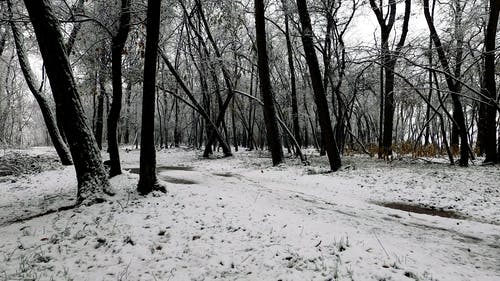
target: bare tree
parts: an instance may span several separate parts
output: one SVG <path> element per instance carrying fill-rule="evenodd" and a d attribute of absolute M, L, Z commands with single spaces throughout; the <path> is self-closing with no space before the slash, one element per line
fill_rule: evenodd
<path fill-rule="evenodd" d="M 52 142 L 57 153 L 63 165 L 73 165 L 70 152 L 66 144 L 62 138 L 56 123 L 55 118 L 48 101 L 41 91 L 42 87 L 37 89 L 34 75 L 24 47 L 22 33 L 16 23 L 12 19 L 12 0 L 7 1 L 9 14 L 11 19 L 10 24 L 20 66 L 25 78 L 27 85 L 39 106 L 46 126 Z"/>
<path fill-rule="evenodd" d="M 276 166 L 284 161 L 281 138 L 276 113 L 270 78 L 270 74 L 267 50 L 266 36 L 265 17 L 264 4 L 263 0 L 255 0 L 255 13 L 256 35 L 256 43 L 258 51 L 258 64 L 259 84 L 264 106 L 263 110 L 266 129 L 267 140 L 272 156 L 273 165 Z"/>
<path fill-rule="evenodd" d="M 381 1 L 377 4 L 374 0 L 370 0 L 371 7 L 375 14 L 381 30 L 381 59 L 383 67 L 385 71 L 385 80 L 381 79 L 381 83 L 380 87 L 384 89 L 384 93 L 381 97 L 381 115 L 383 111 L 383 122 L 379 122 L 383 127 L 382 148 L 379 147 L 379 157 L 388 157 L 392 155 L 392 146 L 394 114 L 395 107 L 394 92 L 394 87 L 395 77 L 394 72 L 398 57 L 406 39 L 407 34 L 411 8 L 411 0 L 405 0 L 405 10 L 401 34 L 395 51 L 391 51 L 389 45 L 389 37 L 395 22 L 397 5 L 395 0 L 389 0 L 388 17 L 383 14 L 383 2 Z"/>
<path fill-rule="evenodd" d="M 140 176 L 138 186 L 139 193 L 143 194 L 147 194 L 154 190 L 160 190 L 165 191 L 164 187 L 158 184 L 156 173 L 156 155 L 154 137 L 155 103 L 157 57 L 160 28 L 161 0 L 148 0 L 147 10 L 146 33 L 146 45 L 144 70 L 142 114 L 140 164 Z"/>
<path fill-rule="evenodd" d="M 307 5 L 305 0 L 297 0 L 298 11 L 302 28 L 302 41 L 306 59 L 309 69 L 314 94 L 314 98 L 316 105 L 321 129 L 326 151 L 329 160 L 331 171 L 337 171 L 341 166 L 341 160 L 335 137 L 333 131 L 326 97 L 321 76 L 321 73 L 314 45 L 313 38 L 314 37 Z"/>
<path fill-rule="evenodd" d="M 498 101 L 496 95 L 495 66 L 495 47 L 498 22 L 500 7 L 500 3 L 496 0 L 489 0 L 489 17 L 485 35 L 484 46 L 484 69 L 482 86 L 481 91 L 483 102 L 487 104 L 486 109 L 484 145 L 485 149 L 485 162 L 497 163 L 500 157 L 497 153 L 496 140 L 496 114 Z"/>
<path fill-rule="evenodd" d="M 285 24 L 285 36 L 287 51 L 287 59 L 289 68 L 290 76 L 290 91 L 292 107 L 292 117 L 293 129 L 294 135 L 299 145 L 302 146 L 302 140 L 300 132 L 300 128 L 298 106 L 297 91 L 295 70 L 293 54 L 293 48 L 291 38 L 289 22 L 290 13 L 287 0 L 282 0 L 283 9 L 285 14 L 284 18 Z"/>
<path fill-rule="evenodd" d="M 447 57 L 439 36 L 434 25 L 434 20 L 431 16 L 429 8 L 429 0 L 424 0 L 424 15 L 429 28 L 431 37 L 435 45 L 439 60 L 443 69 L 445 78 L 453 103 L 453 122 L 457 129 L 460 137 L 460 156 L 459 165 L 464 167 L 468 166 L 469 154 L 470 150 L 469 146 L 467 130 L 464 113 L 461 100 L 459 95 L 461 84 L 455 77 L 458 67 L 455 68 L 455 72 L 451 69 L 448 57 Z"/>
<path fill-rule="evenodd" d="M 108 152 L 110 156 L 110 177 L 112 177 L 121 174 L 121 169 L 119 151 L 118 147 L 117 132 L 118 123 L 122 104 L 122 55 L 130 28 L 130 0 L 121 0 L 121 9 L 118 29 L 117 33 L 113 36 L 111 49 L 112 55 L 112 73 L 113 97 L 110 110 L 107 121 L 107 130 Z"/>
<path fill-rule="evenodd" d="M 55 16 L 49 0 L 26 0 L 25 2 L 36 36 L 49 80 L 56 105 L 57 114 L 62 114 L 63 126 L 67 136 L 69 146 L 74 162 L 78 183 L 77 202 L 87 204 L 99 202 L 105 198 L 103 193 L 112 194 L 108 180 L 95 139 L 87 123 L 83 110 L 70 65 L 66 54 L 62 36 L 59 29 L 59 23 Z"/>

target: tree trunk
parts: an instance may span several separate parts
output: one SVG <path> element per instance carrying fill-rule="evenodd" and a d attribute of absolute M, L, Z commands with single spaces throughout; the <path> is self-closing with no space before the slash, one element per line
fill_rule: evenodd
<path fill-rule="evenodd" d="M 289 21 L 289 13 L 288 9 L 285 9 L 285 33 L 287 49 L 288 64 L 290 73 L 291 100 L 292 106 L 292 119 L 293 129 L 294 135 L 296 139 L 300 146 L 302 146 L 302 140 L 300 130 L 299 116 L 298 109 L 297 93 L 296 88 L 296 83 L 295 68 L 293 60 L 293 54 L 292 43 L 290 38 Z M 283 5 L 286 6 L 285 2 Z"/>
<path fill-rule="evenodd" d="M 331 170 L 336 172 L 341 166 L 341 160 L 336 141 L 334 136 L 329 113 L 328 104 L 322 82 L 320 69 L 314 46 L 313 38 L 313 34 L 310 17 L 307 8 L 306 0 L 298 0 L 297 3 L 298 10 L 302 27 L 302 40 L 307 63 L 309 68 L 314 95 L 314 99 L 317 107 L 320 125 L 324 139 L 325 146 L 329 161 Z"/>
<path fill-rule="evenodd" d="M 497 28 L 500 8 L 500 3 L 496 0 L 489 0 L 490 6 L 489 17 L 486 32 L 485 39 L 484 70 L 482 87 L 481 92 L 483 100 L 486 104 L 485 128 L 484 143 L 486 157 L 484 161 L 485 162 L 497 163 L 499 159 L 497 157 L 496 134 L 496 115 L 497 109 L 495 71 L 495 45 Z"/>
<path fill-rule="evenodd" d="M 121 169 L 117 136 L 117 129 L 122 103 L 122 54 L 128 35 L 130 28 L 130 0 L 121 0 L 121 6 L 120 21 L 117 34 L 112 39 L 112 74 L 113 96 L 110 110 L 107 121 L 107 131 L 108 151 L 110 158 L 110 169 L 109 173 L 111 177 L 121 174 Z"/>
<path fill-rule="evenodd" d="M 269 65 L 267 51 L 265 20 L 264 4 L 263 0 L 255 0 L 255 13 L 256 35 L 256 41 L 258 52 L 258 69 L 260 89 L 264 105 L 263 109 L 266 131 L 267 141 L 271 151 L 273 164 L 274 166 L 278 165 L 284 161 L 282 143 L 278 122 L 276 118 L 276 112 L 272 90 L 271 86 Z"/>
<path fill-rule="evenodd" d="M 161 0 L 148 0 L 147 10 L 146 33 L 146 44 L 144 68 L 143 98 L 142 109 L 141 151 L 140 152 L 140 176 L 138 186 L 138 192 L 142 194 L 147 194 L 156 189 L 161 189 L 157 182 L 156 171 L 156 156 L 154 138 L 155 103 L 156 83 L 156 72 L 158 48 L 160 20 Z"/>
<path fill-rule="evenodd" d="M 127 82 L 126 93 L 126 101 L 125 99 L 126 105 L 125 122 L 124 143 L 129 145 L 130 141 L 130 114 L 131 102 L 132 86 L 132 82 L 130 78 L 129 78 Z"/>
<path fill-rule="evenodd" d="M 35 98 L 39 106 L 51 140 L 58 155 L 63 165 L 71 165 L 73 164 L 69 150 L 61 136 L 55 120 L 55 117 L 46 98 L 36 87 L 35 77 L 33 73 L 25 50 L 21 33 L 18 26 L 14 21 L 10 21 L 10 23 L 18 57 L 19 63 L 29 89 Z M 8 0 L 9 17 L 12 17 L 12 2 Z"/>
<path fill-rule="evenodd" d="M 100 92 L 98 98 L 97 112 L 96 121 L 95 136 L 99 150 L 102 150 L 102 140 L 103 130 L 104 102 L 104 98 L 106 94 L 105 90 L 103 69 L 102 71 L 101 69 L 98 79 L 99 79 L 99 86 Z"/>
<path fill-rule="evenodd" d="M 53 11 L 49 0 L 42 0 L 36 1 L 24 0 L 38 41 L 39 47 L 50 83 L 56 104 L 57 115 L 62 116 L 63 126 L 68 142 L 74 163 L 78 182 L 77 203 L 91 204 L 104 200 L 103 193 L 112 194 L 109 183 L 95 139 L 87 123 L 76 86 L 71 68 L 66 54 L 62 36 L 59 29 L 59 23 Z"/>
<path fill-rule="evenodd" d="M 439 37 L 435 28 L 434 23 L 429 11 L 429 0 L 424 0 L 424 14 L 432 38 L 437 51 L 439 60 L 444 71 L 445 79 L 452 98 L 453 106 L 453 124 L 457 126 L 460 138 L 460 158 L 459 165 L 466 167 L 468 166 L 469 154 L 470 149 L 468 143 L 467 129 L 465 123 L 464 113 L 459 95 L 458 81 L 455 81 L 447 58 Z"/>
<path fill-rule="evenodd" d="M 411 5 L 411 0 L 405 0 L 405 10 L 401 35 L 396 47 L 396 51 L 391 51 L 388 44 L 389 36 L 395 21 L 396 7 L 397 9 L 396 1 L 392 0 L 389 0 L 389 16 L 387 20 L 382 11 L 382 0 L 378 6 L 374 0 L 370 0 L 370 4 L 377 18 L 381 30 L 382 44 L 381 42 L 382 61 L 385 71 L 385 83 L 381 83 L 381 89 L 384 88 L 383 105 L 379 111 L 384 113 L 383 120 L 379 123 L 383 126 L 382 147 L 382 155 L 380 155 L 380 146 L 379 149 L 379 157 L 382 156 L 385 158 L 392 156 L 392 147 L 394 115 L 395 106 L 394 101 L 394 89 L 395 75 L 394 73 L 397 59 L 406 39 L 410 15 Z"/>

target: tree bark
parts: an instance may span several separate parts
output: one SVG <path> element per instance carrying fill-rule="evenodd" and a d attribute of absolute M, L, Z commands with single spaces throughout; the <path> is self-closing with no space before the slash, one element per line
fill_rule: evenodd
<path fill-rule="evenodd" d="M 158 185 L 156 173 L 156 156 L 154 138 L 155 103 L 156 83 L 156 72 L 159 36 L 161 0 L 148 0 L 147 10 L 146 33 L 146 44 L 144 70 L 143 95 L 142 114 L 141 144 L 140 159 L 140 176 L 138 186 L 138 192 L 142 194 L 147 194 L 156 189 L 162 188 Z"/>
<path fill-rule="evenodd" d="M 56 110 L 58 115 L 62 116 L 63 126 L 65 132 L 74 163 L 78 182 L 77 203 L 89 204 L 104 201 L 104 193 L 112 194 L 109 183 L 95 139 L 88 125 L 78 93 L 71 68 L 66 54 L 62 36 L 59 29 L 59 23 L 55 16 L 49 0 L 24 0 L 38 41 L 39 47 L 46 69 L 56 104 Z"/>
<path fill-rule="evenodd" d="M 486 156 L 484 162 L 498 163 L 498 159 L 496 141 L 496 118 L 497 106 L 495 71 L 495 45 L 498 21 L 499 18 L 500 4 L 497 0 L 489 0 L 490 5 L 489 16 L 485 37 L 484 70 L 481 92 L 483 100 L 486 104 L 485 129 L 484 141 L 485 155 Z"/>
<path fill-rule="evenodd" d="M 103 133 L 104 127 L 103 129 L 104 109 L 104 98 L 106 94 L 104 79 L 104 71 L 101 66 L 98 77 L 99 81 L 99 92 L 97 108 L 96 124 L 95 131 L 95 136 L 99 150 L 102 150 L 102 139 Z M 102 65 L 105 62 L 101 62 Z"/>
<path fill-rule="evenodd" d="M 256 43 L 258 51 L 258 69 L 260 90 L 264 105 L 263 111 L 266 128 L 266 135 L 268 144 L 271 151 L 273 164 L 274 166 L 278 165 L 284 161 L 283 154 L 282 142 L 277 119 L 276 118 L 276 112 L 270 78 L 269 62 L 268 61 L 266 36 L 264 4 L 263 0 L 255 0 L 255 14 L 256 36 Z"/>
<path fill-rule="evenodd" d="M 132 85 L 132 79 L 128 78 L 127 80 L 126 95 L 125 104 L 126 102 L 125 121 L 124 136 L 123 140 L 125 144 L 129 144 L 130 142 L 130 111 L 131 105 Z"/>
<path fill-rule="evenodd" d="M 392 146 L 394 119 L 395 102 L 394 97 L 395 73 L 394 75 L 395 68 L 400 51 L 404 45 L 408 31 L 408 27 L 411 7 L 411 0 L 405 0 L 405 10 L 401 35 L 396 47 L 396 51 L 390 51 L 388 43 L 389 36 L 395 21 L 396 8 L 397 6 L 395 0 L 389 0 L 389 18 L 387 22 L 386 19 L 383 15 L 381 2 L 378 7 L 374 0 L 370 0 L 370 4 L 377 18 L 381 30 L 382 44 L 381 42 L 382 61 L 385 72 L 385 79 L 384 83 L 381 83 L 381 88 L 384 88 L 383 105 L 380 112 L 384 114 L 383 119 L 382 156 L 385 158 L 392 156 Z"/>
<path fill-rule="evenodd" d="M 107 131 L 108 151 L 110 158 L 110 168 L 109 175 L 112 177 L 121 174 L 121 169 L 117 135 L 117 130 L 122 104 L 122 54 L 128 35 L 130 28 L 130 0 L 121 0 L 121 10 L 118 31 L 112 38 L 112 74 L 113 96 L 110 110 L 107 121 Z"/>
<path fill-rule="evenodd" d="M 297 4 L 300 20 L 302 27 L 302 40 L 307 63 L 309 67 L 312 85 L 314 93 L 314 98 L 318 112 L 320 125 L 324 139 L 325 146 L 329 161 L 331 170 L 336 172 L 341 166 L 341 160 L 336 141 L 332 128 L 328 106 L 328 102 L 326 98 L 325 91 L 323 87 L 320 68 L 314 46 L 313 38 L 313 34 L 310 17 L 307 7 L 306 0 L 297 0 Z"/>

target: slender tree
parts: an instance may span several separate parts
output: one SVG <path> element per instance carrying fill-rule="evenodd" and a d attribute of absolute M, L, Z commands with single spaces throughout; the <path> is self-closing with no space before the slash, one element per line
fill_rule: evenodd
<path fill-rule="evenodd" d="M 70 152 L 66 144 L 62 138 L 56 123 L 54 115 L 47 99 L 43 94 L 40 89 L 37 89 L 35 79 L 23 42 L 22 33 L 18 25 L 12 19 L 12 0 L 7 1 L 9 14 L 11 20 L 10 24 L 13 36 L 19 63 L 27 84 L 30 90 L 39 106 L 50 137 L 56 151 L 63 165 L 73 165 Z"/>
<path fill-rule="evenodd" d="M 462 103 L 459 95 L 460 91 L 460 83 L 455 76 L 457 71 L 453 73 L 447 56 L 446 55 L 442 44 L 440 38 L 434 25 L 434 20 L 431 16 L 429 6 L 429 0 L 423 0 L 424 15 L 430 31 L 430 35 L 436 48 L 439 60 L 443 69 L 445 78 L 453 103 L 453 125 L 457 128 L 460 139 L 460 158 L 459 165 L 464 167 L 468 166 L 469 155 L 470 149 L 468 143 L 468 138 L 467 129 L 465 121 L 464 111 L 462 107 Z M 452 138 L 452 146 L 453 144 L 453 136 Z"/>
<path fill-rule="evenodd" d="M 107 131 L 108 151 L 110 158 L 110 177 L 112 177 L 121 174 L 121 169 L 117 135 L 117 129 L 122 103 L 122 55 L 130 28 L 130 0 L 122 0 L 118 31 L 112 38 L 112 74 L 113 96 L 110 110 L 107 121 Z"/>
<path fill-rule="evenodd" d="M 138 186 L 138 192 L 142 194 L 147 194 L 154 190 L 164 190 L 164 188 L 158 184 L 156 173 L 156 157 L 154 137 L 155 103 L 157 58 L 159 37 L 161 6 L 161 0 L 148 0 L 147 10 L 146 33 L 146 44 L 144 70 L 143 92 L 142 113 L 141 141 L 140 160 L 140 176 Z"/>
<path fill-rule="evenodd" d="M 273 164 L 275 166 L 283 162 L 284 161 L 283 154 L 282 145 L 278 122 L 276 118 L 276 112 L 270 78 L 269 62 L 268 61 L 266 37 L 265 16 L 264 4 L 263 0 L 255 0 L 255 14 L 256 36 L 256 43 L 258 51 L 258 64 L 259 84 L 264 106 L 263 110 L 266 130 L 267 141 L 271 151 Z"/>
<path fill-rule="evenodd" d="M 66 50 L 59 27 L 59 23 L 54 13 L 49 0 L 24 0 L 32 23 L 49 80 L 56 105 L 57 114 L 62 116 L 63 124 L 74 163 L 78 182 L 77 202 L 87 204 L 95 203 L 104 200 L 104 193 L 112 194 L 96 141 L 88 125 L 76 86 L 73 75 L 65 50 Z"/>
<path fill-rule="evenodd" d="M 398 57 L 406 39 L 410 16 L 411 4 L 411 0 L 405 0 L 405 11 L 403 21 L 402 31 L 395 51 L 391 51 L 389 45 L 389 37 L 395 22 L 397 5 L 395 0 L 389 0 L 389 5 L 388 18 L 384 16 L 382 8 L 384 3 L 381 1 L 377 4 L 374 0 L 370 0 L 371 7 L 375 14 L 381 30 L 381 43 L 382 65 L 385 71 L 385 75 L 380 75 L 386 79 L 381 81 L 381 90 L 383 87 L 383 97 L 380 101 L 384 103 L 381 107 L 383 114 L 383 122 L 380 122 L 381 126 L 383 123 L 383 133 L 381 147 L 379 147 L 379 156 L 386 158 L 392 155 L 392 148 L 393 128 L 395 104 L 394 95 L 395 76 L 394 72 Z"/>
<path fill-rule="evenodd" d="M 287 50 L 287 56 L 290 75 L 290 91 L 292 107 L 292 117 L 293 129 L 294 135 L 299 145 L 302 146 L 302 140 L 300 132 L 300 128 L 298 107 L 298 103 L 296 82 L 296 78 L 293 54 L 293 48 L 291 38 L 289 22 L 290 12 L 288 8 L 287 0 L 282 0 L 283 9 L 285 14 L 285 19 L 284 17 L 285 25 L 285 35 Z"/>
<path fill-rule="evenodd" d="M 316 105 L 321 129 L 327 155 L 329 160 L 331 171 L 337 171 L 341 166 L 341 160 L 335 137 L 333 132 L 328 105 L 328 102 L 326 97 L 318 61 L 313 40 L 314 37 L 309 14 L 306 2 L 306 0 L 297 0 L 298 11 L 302 28 L 302 36 L 301 36 L 306 59 L 308 66 Z"/>

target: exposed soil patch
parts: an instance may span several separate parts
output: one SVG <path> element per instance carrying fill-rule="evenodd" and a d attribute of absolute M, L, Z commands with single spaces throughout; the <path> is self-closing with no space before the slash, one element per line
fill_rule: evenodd
<path fill-rule="evenodd" d="M 193 167 L 187 166 L 158 166 L 157 168 L 156 166 L 156 171 L 159 172 L 171 170 L 182 171 L 193 171 L 194 169 Z M 131 173 L 135 174 L 139 174 L 140 168 L 125 168 L 125 170 L 127 170 Z"/>
<path fill-rule="evenodd" d="M 236 176 L 232 173 L 228 172 L 223 172 L 221 173 L 214 173 L 212 174 L 216 176 L 227 177 L 234 177 Z"/>
<path fill-rule="evenodd" d="M 58 169 L 62 167 L 59 160 L 56 156 L 48 155 L 38 155 L 34 156 L 22 153 L 17 152 L 13 152 L 4 155 L 0 157 L 0 177 L 13 176 L 19 176 L 25 174 L 36 174 L 44 171 Z"/>
<path fill-rule="evenodd" d="M 197 182 L 192 180 L 177 178 L 172 177 L 168 176 L 161 176 L 160 174 L 159 178 L 164 181 L 176 184 L 184 184 L 188 185 L 197 184 Z"/>
<path fill-rule="evenodd" d="M 379 203 L 377 204 L 388 208 L 395 209 L 415 213 L 442 217 L 449 218 L 462 219 L 466 217 L 458 212 L 447 210 L 439 209 L 435 208 L 409 204 L 398 202 L 387 202 L 385 203 Z"/>

